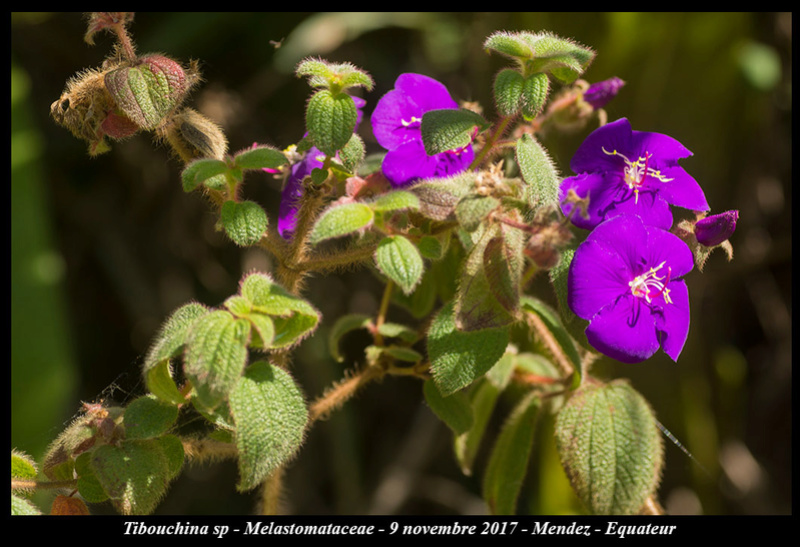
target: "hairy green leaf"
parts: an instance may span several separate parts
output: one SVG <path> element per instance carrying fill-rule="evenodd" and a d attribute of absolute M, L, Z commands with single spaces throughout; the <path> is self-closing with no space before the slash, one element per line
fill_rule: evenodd
<path fill-rule="evenodd" d="M 177 406 L 163 402 L 153 396 L 143 396 L 134 400 L 126 407 L 123 420 L 126 439 L 145 439 L 159 436 L 167 432 L 174 424 L 178 415 L 178 410 Z"/>
<path fill-rule="evenodd" d="M 354 202 L 333 206 L 324 211 L 313 228 L 310 237 L 311 244 L 316 244 L 322 241 L 347 235 L 363 230 L 371 226 L 374 218 L 374 212 L 369 206 L 363 203 Z"/>
<path fill-rule="evenodd" d="M 236 202 L 229 200 L 223 204 L 220 214 L 220 221 L 227 234 L 237 245 L 244 246 L 254 245 L 261 239 L 268 226 L 268 217 L 260 205 L 252 201 L 244 201 Z"/>
<path fill-rule="evenodd" d="M 476 127 L 478 132 L 485 130 L 490 125 L 481 115 L 466 109 L 440 109 L 424 112 L 420 128 L 422 138 L 425 149 L 429 156 L 449 151 L 462 149 L 470 144 L 476 133 Z"/>
<path fill-rule="evenodd" d="M 423 394 L 428 405 L 435 414 L 457 435 L 467 432 L 473 426 L 473 420 L 472 409 L 468 395 L 462 392 L 457 392 L 445 397 L 444 397 L 436 386 L 434 381 L 429 379 L 424 382 L 423 389 Z"/>
<path fill-rule="evenodd" d="M 357 109 L 352 97 L 344 93 L 333 93 L 327 89 L 321 89 L 315 93 L 309 101 L 306 112 L 306 126 L 308 130 L 309 136 L 317 148 L 330 157 L 334 156 L 336 152 L 345 147 L 353 134 L 357 120 Z"/>
<path fill-rule="evenodd" d="M 527 470 L 533 442 L 537 417 L 541 401 L 537 393 L 532 392 L 519 402 L 507 419 L 493 447 L 483 482 L 483 495 L 492 515 L 512 515 L 516 513 L 516 504 Z"/>
<path fill-rule="evenodd" d="M 636 514 L 657 488 L 663 464 L 663 444 L 656 420 L 647 401 L 626 382 L 616 381 L 606 385 L 587 385 L 578 390 L 563 406 L 556 418 L 556 441 L 560 459 L 573 488 L 586 507 L 594 514 L 607 515 Z"/>
<path fill-rule="evenodd" d="M 262 360 L 251 364 L 231 394 L 230 406 L 235 425 L 236 444 L 239 454 L 239 468 L 240 478 L 237 488 L 241 491 L 252 490 L 276 469 L 293 457 L 301 444 L 308 416 L 304 398 L 291 376 L 281 369 Z"/>
<path fill-rule="evenodd" d="M 416 246 L 402 235 L 384 237 L 378 245 L 374 257 L 376 265 L 382 273 L 397 284 L 406 295 L 411 294 L 421 279 L 424 268 L 423 260 Z"/>
<path fill-rule="evenodd" d="M 542 146 L 530 135 L 525 134 L 517 141 L 516 150 L 516 158 L 523 178 L 529 186 L 526 190 L 529 194 L 529 203 L 533 206 L 557 206 L 560 202 L 560 179 L 557 171 L 552 161 Z"/>
<path fill-rule="evenodd" d="M 233 165 L 240 169 L 275 169 L 289 162 L 286 157 L 281 151 L 272 147 L 264 145 L 259 145 L 254 147 L 245 149 L 234 155 L 233 160 Z"/>
<path fill-rule="evenodd" d="M 236 319 L 227 311 L 217 310 L 201 317 L 194 325 L 189 335 L 185 355 L 185 371 L 196 391 L 199 398 L 205 407 L 212 409 L 226 397 L 238 382 L 247 361 L 247 346 L 250 336 L 250 323 L 245 319 Z"/>
<path fill-rule="evenodd" d="M 487 372 L 503 355 L 509 342 L 509 333 L 507 328 L 493 328 L 464 332 L 457 329 L 453 302 L 448 302 L 434 318 L 428 332 L 428 352 L 431 363 L 431 370 L 436 384 L 443 396 L 447 396 L 465 387 Z"/>

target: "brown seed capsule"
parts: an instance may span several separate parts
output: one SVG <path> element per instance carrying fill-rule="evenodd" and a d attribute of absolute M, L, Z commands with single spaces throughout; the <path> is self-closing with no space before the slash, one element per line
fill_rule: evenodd
<path fill-rule="evenodd" d="M 158 130 L 159 136 L 165 139 L 181 159 L 187 163 L 197 158 L 213 158 L 222 160 L 227 152 L 227 140 L 221 128 L 207 118 L 194 110 L 186 108 L 174 115 Z"/>
<path fill-rule="evenodd" d="M 95 155 L 108 150 L 108 146 L 104 139 L 105 133 L 101 127 L 108 114 L 114 110 L 115 104 L 113 99 L 106 89 L 103 72 L 95 70 L 88 70 L 78 74 L 68 81 L 66 89 L 59 99 L 51 104 L 51 115 L 57 123 L 72 132 L 78 138 L 90 142 L 90 155 Z"/>

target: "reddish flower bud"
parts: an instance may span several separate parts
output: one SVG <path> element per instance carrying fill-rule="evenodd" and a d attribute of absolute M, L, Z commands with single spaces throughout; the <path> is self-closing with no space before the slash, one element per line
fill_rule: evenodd
<path fill-rule="evenodd" d="M 738 210 L 730 210 L 716 215 L 712 215 L 698 220 L 695 226 L 695 235 L 698 242 L 705 246 L 710 247 L 716 246 L 730 238 L 735 230 L 739 214 Z"/>

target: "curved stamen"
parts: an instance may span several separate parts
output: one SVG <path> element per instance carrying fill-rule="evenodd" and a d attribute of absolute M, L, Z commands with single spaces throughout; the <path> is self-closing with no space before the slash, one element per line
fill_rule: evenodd
<path fill-rule="evenodd" d="M 670 305 L 672 301 L 669 295 L 670 290 L 665 287 L 670 282 L 671 274 L 671 268 L 667 266 L 667 275 L 659 277 L 656 272 L 665 265 L 665 261 L 655 267 L 651 268 L 646 272 L 638 276 L 628 283 L 633 295 L 640 298 L 644 298 L 647 303 L 651 303 L 653 298 L 663 295 L 663 300 Z M 657 293 L 650 294 L 654 289 Z"/>

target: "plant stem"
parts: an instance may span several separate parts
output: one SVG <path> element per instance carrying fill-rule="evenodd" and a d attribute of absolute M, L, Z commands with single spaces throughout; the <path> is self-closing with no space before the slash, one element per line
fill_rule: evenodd
<path fill-rule="evenodd" d="M 494 147 L 495 144 L 505 131 L 513 117 L 507 116 L 500 119 L 495 126 L 481 149 L 476 156 L 468 170 L 472 170 L 478 167 L 488 156 Z"/>
<path fill-rule="evenodd" d="M 77 479 L 64 480 L 60 481 L 41 481 L 33 480 L 11 479 L 11 489 L 27 490 L 40 489 L 54 489 L 71 488 L 73 489 L 77 487 Z"/>

